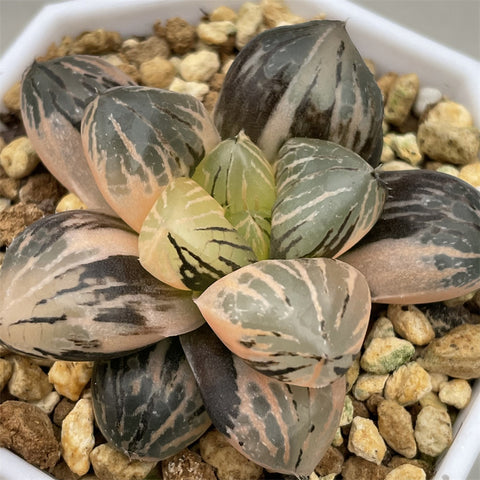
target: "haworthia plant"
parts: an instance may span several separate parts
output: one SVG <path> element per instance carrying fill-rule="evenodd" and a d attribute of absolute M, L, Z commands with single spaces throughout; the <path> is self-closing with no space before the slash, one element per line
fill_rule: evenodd
<path fill-rule="evenodd" d="M 368 323 L 370 308 L 370 295 L 366 281 L 358 271 L 346 264 L 332 259 L 313 259 L 266 260 L 241 268 L 217 281 L 196 299 L 196 303 L 209 325 L 230 350 L 260 372 L 285 382 L 301 386 L 322 387 L 334 381 L 348 370 L 361 347 Z"/>
<path fill-rule="evenodd" d="M 232 137 L 242 129 L 262 149 L 269 160 L 274 161 L 279 148 L 289 137 L 305 137 L 326 139 L 342 145 L 354 151 L 375 167 L 379 162 L 383 142 L 382 127 L 383 109 L 382 96 L 374 78 L 355 47 L 346 31 L 344 21 L 323 20 L 275 28 L 261 33 L 242 49 L 229 69 L 222 87 L 214 113 L 215 123 L 223 139 Z"/>
<path fill-rule="evenodd" d="M 86 110 L 82 125 L 83 144 L 91 170 L 104 197 L 121 218 L 138 232 L 146 216 L 162 190 L 172 178 L 191 175 L 199 162 L 220 140 L 217 132 L 208 113 L 201 102 L 190 95 L 153 88 L 135 86 L 112 89 L 97 97 Z"/>
<path fill-rule="evenodd" d="M 289 385 L 259 373 L 226 349 L 211 330 L 206 325 L 193 332 L 181 336 L 181 342 L 199 385 L 206 408 L 215 427 L 224 434 L 235 448 L 255 462 L 271 470 L 296 475 L 310 475 L 329 447 L 339 423 L 345 396 L 345 381 L 343 377 L 323 388 L 308 388 Z"/>
<path fill-rule="evenodd" d="M 143 269 L 138 262 L 138 237 L 121 220 L 99 213 L 78 210 L 47 216 L 31 225 L 16 238 L 7 251 L 0 273 L 0 339 L 12 350 L 34 356 L 66 360 L 90 360 L 121 355 L 161 340 L 196 328 L 204 322 L 190 295 L 163 284 Z"/>
<path fill-rule="evenodd" d="M 107 62 L 97 57 L 81 55 L 75 55 L 58 58 L 44 62 L 34 62 L 24 73 L 21 88 L 21 108 L 23 120 L 27 134 L 35 150 L 51 173 L 70 191 L 76 193 L 89 208 L 95 208 L 113 214 L 113 212 L 100 193 L 84 156 L 80 133 L 80 125 L 86 107 L 98 94 L 110 88 L 121 85 L 133 85 L 131 78 Z"/>
<path fill-rule="evenodd" d="M 334 257 L 349 249 L 371 229 L 381 214 L 386 195 L 386 190 L 373 168 L 358 155 L 351 151 L 332 142 L 315 139 L 294 138 L 287 141 L 280 151 L 276 169 L 277 198 L 273 207 L 270 258 Z"/>
<path fill-rule="evenodd" d="M 258 259 L 268 259 L 270 240 L 270 223 L 271 211 L 275 198 L 275 181 L 272 167 L 269 163 L 260 149 L 242 131 L 234 138 L 225 140 L 218 144 L 198 165 L 192 177 L 197 182 L 216 200 L 225 208 L 225 216 L 252 247 Z"/>
<path fill-rule="evenodd" d="M 95 362 L 92 378 L 92 397 L 96 422 L 105 438 L 118 449 L 133 459 L 138 459 L 158 461 L 176 453 L 195 441 L 207 430 L 211 423 L 192 372 L 187 362 L 177 337 L 163 340 L 148 348 L 117 359 Z"/>
<path fill-rule="evenodd" d="M 224 211 L 220 204 L 192 179 L 180 177 L 172 180 L 163 191 L 149 213 L 142 226 L 139 238 L 139 255 L 142 266 L 162 281 L 178 289 L 201 291 L 226 274 L 256 260 L 255 256 L 251 248 L 224 216 Z"/>
<path fill-rule="evenodd" d="M 351 250 L 345 253 L 341 259 L 359 269 L 367 279 L 374 301 L 384 303 L 425 303 L 445 300 L 463 295 L 480 288 L 480 192 L 472 186 L 453 176 L 427 170 L 381 172 L 380 177 L 388 188 L 388 197 L 380 219 L 367 235 Z"/>

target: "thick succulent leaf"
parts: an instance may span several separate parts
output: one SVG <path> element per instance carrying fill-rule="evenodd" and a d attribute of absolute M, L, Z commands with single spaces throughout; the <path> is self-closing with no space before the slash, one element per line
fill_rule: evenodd
<path fill-rule="evenodd" d="M 27 134 L 35 150 L 51 173 L 69 190 L 77 194 L 89 208 L 100 209 L 108 213 L 113 213 L 98 189 L 83 152 L 80 130 L 80 125 L 86 106 L 100 93 L 110 88 L 120 85 L 133 85 L 131 78 L 107 62 L 97 57 L 80 55 L 57 58 L 44 62 L 34 62 L 24 73 L 21 90 L 22 115 Z"/>
<path fill-rule="evenodd" d="M 344 376 L 324 388 L 309 388 L 292 386 L 261 374 L 247 365 L 239 358 L 228 351 L 209 328 L 205 325 L 195 331 L 181 336 L 181 342 L 200 388 L 206 408 L 215 427 L 226 436 L 234 447 L 253 461 L 271 470 L 298 475 L 310 475 L 323 456 L 331 442 L 339 423 L 345 395 L 345 383 Z"/>
<path fill-rule="evenodd" d="M 277 152 L 286 139 L 293 137 L 321 138 L 338 143 L 354 151 L 375 167 L 378 163 L 383 145 L 382 127 L 383 107 L 381 94 L 374 78 L 350 39 L 343 22 L 327 20 L 280 27 L 268 30 L 257 36 L 241 50 L 227 73 L 214 113 L 215 123 L 223 139 L 232 137 L 242 129 L 262 150 L 270 161 L 274 160 Z"/>
<path fill-rule="evenodd" d="M 195 300 L 206 321 L 229 349 L 259 371 L 284 382 L 306 387 L 322 387 L 335 380 L 346 372 L 360 350 L 368 323 L 371 304 L 367 283 L 360 273 L 346 264 L 334 259 L 313 259 L 265 260 L 242 268 L 217 281 Z"/>
<path fill-rule="evenodd" d="M 190 176 L 199 162 L 220 140 L 209 114 L 201 102 L 189 95 L 149 87 L 118 87 L 100 95 L 87 109 L 81 126 L 84 149 L 96 181 L 106 200 L 122 219 L 137 231 L 165 185 L 174 177 Z"/>
<path fill-rule="evenodd" d="M 277 198 L 272 210 L 271 244 L 270 258 L 334 257 L 349 249 L 363 237 L 372 227 L 380 216 L 385 201 L 386 191 L 373 168 L 359 156 L 350 150 L 328 141 L 313 139 L 294 138 L 287 141 L 280 151 L 276 170 Z"/>
<path fill-rule="evenodd" d="M 16 238 L 6 253 L 0 273 L 0 341 L 16 351 L 35 356 L 67 360 L 88 360 L 116 356 L 151 344 L 163 338 L 193 330 L 204 322 L 190 296 L 161 283 L 142 268 L 138 261 L 138 237 L 120 219 L 85 210 L 66 212 L 45 217 L 30 226 Z"/>
<path fill-rule="evenodd" d="M 225 218 L 223 207 L 191 178 L 174 178 L 163 191 L 146 218 L 142 226 L 139 238 L 139 253 L 142 266 L 160 280 L 178 289 L 199 291 L 203 290 L 219 278 L 235 270 L 256 260 L 252 250 L 245 241 Z"/>
<path fill-rule="evenodd" d="M 94 411 L 97 424 L 105 438 L 118 449 L 132 458 L 140 458 L 146 460 L 161 460 L 176 453 L 195 441 L 207 430 L 211 423 L 205 408 L 195 379 L 181 347 L 178 337 L 163 340 L 152 346 L 139 352 L 115 359 L 95 362 L 92 378 L 92 394 Z"/>
<path fill-rule="evenodd" d="M 383 212 L 378 222 L 364 238 L 351 250 L 340 258 L 360 270 L 367 278 L 374 302 L 387 303 L 428 303 L 457 297 L 480 288 L 480 192 L 462 180 L 446 174 L 425 170 L 393 172 L 380 172 L 380 178 L 387 185 L 388 195 Z"/>

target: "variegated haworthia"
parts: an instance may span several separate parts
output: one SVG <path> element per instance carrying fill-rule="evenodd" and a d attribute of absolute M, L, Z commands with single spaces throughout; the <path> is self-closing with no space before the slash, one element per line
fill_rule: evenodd
<path fill-rule="evenodd" d="M 236 269 L 255 261 L 255 256 L 251 248 L 226 219 L 221 205 L 215 200 L 199 185 L 193 179 L 180 177 L 172 180 L 163 191 L 149 213 L 142 226 L 139 238 L 139 255 L 142 266 L 160 280 L 178 289 L 187 290 L 202 291 L 218 279 Z"/>
<path fill-rule="evenodd" d="M 225 209 L 225 216 L 252 248 L 259 260 L 268 258 L 270 241 L 270 225 L 271 211 L 275 198 L 275 185 L 273 169 L 259 148 L 242 131 L 234 138 L 225 140 L 218 144 L 198 165 L 192 177 L 198 183 Z"/>
<path fill-rule="evenodd" d="M 211 423 L 192 372 L 187 362 L 178 337 L 163 340 L 152 346 L 135 353 L 116 359 L 95 362 L 92 377 L 92 397 L 96 422 L 105 438 L 118 449 L 133 459 L 138 459 L 158 461 L 175 454 L 195 441 L 207 430 Z"/>
<path fill-rule="evenodd" d="M 106 200 L 122 219 L 137 231 L 163 188 L 172 178 L 191 175 L 199 162 L 220 140 L 211 118 L 200 101 L 189 95 L 149 87 L 119 87 L 99 95 L 86 111 L 82 124 L 82 138 L 88 161 L 98 185 Z"/>
<path fill-rule="evenodd" d="M 480 192 L 469 184 L 453 176 L 427 170 L 415 170 L 395 172 L 380 172 L 380 178 L 387 185 L 388 195 L 382 215 L 374 227 L 354 248 L 340 258 L 360 270 L 368 280 L 374 302 L 387 303 L 425 303 L 445 300 L 463 295 L 480 288 Z"/>
<path fill-rule="evenodd" d="M 380 216 L 385 201 L 386 191 L 373 168 L 358 155 L 351 151 L 332 142 L 315 139 L 294 138 L 287 141 L 280 150 L 276 170 L 277 198 L 273 207 L 270 258 L 334 257 L 349 249 L 369 231 Z"/>
<path fill-rule="evenodd" d="M 338 427 L 345 396 L 345 381 L 344 376 L 324 388 L 306 388 L 287 384 L 261 374 L 226 349 L 206 324 L 193 332 L 181 336 L 181 342 L 198 383 L 207 410 L 215 427 L 226 436 L 231 444 L 254 462 L 274 471 L 296 475 L 310 475 L 327 450 Z"/>
<path fill-rule="evenodd" d="M 45 217 L 31 225 L 18 236 L 7 251 L 0 273 L 0 341 L 13 350 L 30 355 L 65 360 L 90 360 L 121 355 L 153 343 L 168 336 L 177 335 L 196 328 L 204 322 L 200 313 L 188 294 L 161 283 L 142 268 L 138 261 L 138 236 L 119 219 L 99 213 L 78 210 L 61 213 Z"/>
<path fill-rule="evenodd" d="M 382 96 L 374 78 L 355 47 L 346 31 L 344 21 L 323 20 L 275 28 L 261 33 L 243 48 L 235 59 L 226 76 L 214 113 L 215 123 L 223 139 L 232 137 L 242 129 L 262 150 L 270 161 L 274 161 L 279 148 L 289 137 L 304 137 L 330 140 L 354 151 L 375 167 L 379 162 L 383 143 L 382 127 L 383 109 Z"/>
<path fill-rule="evenodd" d="M 21 108 L 23 120 L 27 134 L 35 150 L 51 173 L 70 191 L 76 193 L 89 208 L 100 209 L 107 213 L 114 214 L 98 189 L 83 152 L 80 130 L 81 121 L 86 107 L 98 94 L 110 88 L 121 85 L 135 85 L 130 77 L 100 58 L 86 55 L 76 55 L 58 58 L 44 62 L 34 62 L 24 73 L 21 89 Z"/>
<path fill-rule="evenodd" d="M 334 381 L 345 373 L 360 350 L 368 323 L 370 308 L 370 295 L 366 281 L 358 271 L 346 264 L 337 260 L 312 258 L 291 260 L 265 260 L 242 268 L 218 280 L 197 298 L 196 302 L 206 321 L 230 350 L 260 372 L 285 382 L 301 386 L 322 387 Z"/>

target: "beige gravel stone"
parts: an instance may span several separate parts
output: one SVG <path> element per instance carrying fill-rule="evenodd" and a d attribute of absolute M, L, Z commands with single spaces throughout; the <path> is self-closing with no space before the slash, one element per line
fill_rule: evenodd
<path fill-rule="evenodd" d="M 459 174 L 459 178 L 465 181 L 478 189 L 480 186 L 480 161 L 476 161 L 472 163 L 461 167 Z"/>
<path fill-rule="evenodd" d="M 219 6 L 211 12 L 209 17 L 210 21 L 230 21 L 235 23 L 237 19 L 237 14 L 234 10 L 229 7 L 225 6 Z"/>
<path fill-rule="evenodd" d="M 215 52 L 207 50 L 202 50 L 187 55 L 182 61 L 180 65 L 180 75 L 185 81 L 208 82 L 212 77 L 220 69 L 220 62 L 218 54 Z"/>
<path fill-rule="evenodd" d="M 452 165 L 448 164 L 444 164 L 435 169 L 437 170 L 436 171 L 440 173 L 444 173 L 455 177 L 459 177 L 460 171 L 458 168 Z"/>
<path fill-rule="evenodd" d="M 331 444 L 335 447 L 339 447 L 343 445 L 343 437 L 342 432 L 340 426 L 336 431 L 333 439 Z"/>
<path fill-rule="evenodd" d="M 423 469 L 410 464 L 405 464 L 396 468 L 390 472 L 386 475 L 385 480 L 426 480 L 426 475 Z"/>
<path fill-rule="evenodd" d="M 145 86 L 156 88 L 167 88 L 173 80 L 176 74 L 175 66 L 167 59 L 159 56 L 157 56 L 140 64 L 139 70 L 141 81 Z"/>
<path fill-rule="evenodd" d="M 441 373 L 429 372 L 430 377 L 432 386 L 432 391 L 434 392 L 438 392 L 440 388 L 441 385 L 449 380 L 449 377 L 446 375 Z"/>
<path fill-rule="evenodd" d="M 197 34 L 200 40 L 209 45 L 214 45 L 218 46 L 226 44 L 230 39 L 230 37 L 236 33 L 236 25 L 231 21 L 226 20 L 222 21 L 201 22 L 197 27 Z"/>
<path fill-rule="evenodd" d="M 385 385 L 384 394 L 386 399 L 397 401 L 400 405 L 405 406 L 413 404 L 419 400 L 427 393 L 431 390 L 431 382 L 430 377 L 427 371 L 421 367 L 416 361 L 401 366 L 390 375 Z"/>
<path fill-rule="evenodd" d="M 423 407 L 417 416 L 415 427 L 415 437 L 419 451 L 427 455 L 435 457 L 439 455 L 451 444 L 453 437 L 451 421 L 447 412 L 431 406 Z"/>
<path fill-rule="evenodd" d="M 448 408 L 446 404 L 441 401 L 438 396 L 435 392 L 432 391 L 427 393 L 419 400 L 419 405 L 420 403 L 421 407 L 430 406 L 441 409 L 442 410 L 447 411 Z"/>
<path fill-rule="evenodd" d="M 426 121 L 444 122 L 456 127 L 469 127 L 473 126 L 473 117 L 466 107 L 456 102 L 446 100 L 448 101 L 442 101 L 438 103 L 427 112 Z"/>
<path fill-rule="evenodd" d="M 364 342 L 364 347 L 368 346 L 373 338 L 381 338 L 396 337 L 395 332 L 391 321 L 386 315 L 382 315 L 377 319 L 375 320 Z"/>
<path fill-rule="evenodd" d="M 21 104 L 21 82 L 17 81 L 8 89 L 4 95 L 3 99 L 5 107 L 12 112 L 19 112 Z M 0 150 L 1 152 L 1 147 Z"/>
<path fill-rule="evenodd" d="M 75 401 L 79 399 L 83 390 L 90 380 L 91 378 L 93 366 L 93 362 L 56 361 L 49 370 L 48 376 L 49 380 L 54 386 L 57 392 L 71 400 Z"/>
<path fill-rule="evenodd" d="M 423 160 L 423 156 L 418 146 L 415 133 L 410 132 L 403 134 L 388 134 L 390 138 L 390 147 L 399 159 L 403 160 L 414 166 L 418 166 Z"/>
<path fill-rule="evenodd" d="M 344 401 L 344 406 L 342 410 L 341 418 L 340 419 L 339 426 L 344 426 L 349 424 L 352 422 L 354 415 L 354 409 L 351 397 L 348 395 L 346 395 Z"/>
<path fill-rule="evenodd" d="M 18 355 L 13 355 L 7 359 L 12 363 L 13 371 L 8 384 L 8 389 L 9 393 L 20 400 L 29 401 L 36 401 L 45 397 L 53 388 L 49 382 L 47 374 L 36 364 L 26 357 Z"/>
<path fill-rule="evenodd" d="M 260 5 L 252 2 L 243 3 L 238 12 L 238 16 L 236 24 L 237 29 L 236 40 L 236 46 L 240 49 L 248 43 L 260 30 L 263 20 L 263 13 Z"/>
<path fill-rule="evenodd" d="M 131 460 L 125 455 L 107 444 L 101 444 L 93 449 L 90 454 L 90 459 L 96 475 L 100 480 L 143 480 L 155 466 L 157 462 L 150 462 L 135 460 Z"/>
<path fill-rule="evenodd" d="M 373 421 L 369 419 L 357 416 L 352 421 L 348 442 L 348 450 L 354 454 L 378 465 L 382 462 L 386 452 L 386 447 L 385 443 Z"/>
<path fill-rule="evenodd" d="M 283 0 L 262 0 L 260 4 L 261 4 L 263 16 L 263 20 L 267 28 L 272 28 L 283 25 L 288 25 L 300 23 L 306 21 L 303 17 L 293 14 L 286 4 Z"/>
<path fill-rule="evenodd" d="M 170 48 L 165 39 L 155 36 L 151 36 L 143 41 L 139 41 L 134 39 L 129 39 L 122 44 L 122 52 L 126 59 L 132 64 L 139 66 L 143 63 L 157 56 L 168 58 L 170 54 Z"/>
<path fill-rule="evenodd" d="M 175 92 L 181 93 L 188 94 L 193 96 L 199 100 L 202 101 L 209 92 L 209 87 L 207 83 L 201 82 L 187 82 L 177 77 L 175 77 L 169 86 L 168 89 Z"/>
<path fill-rule="evenodd" d="M 397 334 L 415 345 L 422 346 L 427 344 L 435 338 L 435 333 L 430 323 L 424 313 L 414 305 L 403 305 L 393 304 L 388 306 L 387 315 L 389 319 L 390 319 Z"/>
<path fill-rule="evenodd" d="M 86 205 L 79 199 L 80 198 L 71 192 L 60 199 L 59 203 L 57 204 L 56 211 L 57 213 L 66 211 L 82 209 L 86 209 Z"/>
<path fill-rule="evenodd" d="M 63 458 L 71 470 L 75 473 L 81 476 L 86 474 L 90 468 L 90 460 L 89 456 L 95 444 L 94 433 L 94 419 L 92 403 L 90 399 L 80 399 L 75 405 L 62 422 L 61 439 L 62 454 Z"/>
<path fill-rule="evenodd" d="M 79 54 L 97 55 L 118 50 L 120 47 L 122 42 L 121 35 L 116 31 L 109 31 L 102 29 L 98 29 L 92 31 L 86 32 L 77 37 L 72 48 L 72 53 Z"/>
<path fill-rule="evenodd" d="M 444 383 L 440 387 L 438 394 L 440 400 L 447 405 L 451 405 L 458 409 L 462 409 L 467 406 L 471 399 L 472 393 L 472 389 L 468 381 L 461 379 L 453 379 Z"/>
<path fill-rule="evenodd" d="M 388 72 L 377 79 L 377 85 L 378 85 L 380 89 L 385 103 L 388 96 L 389 92 L 395 81 L 398 77 L 398 74 L 394 72 Z"/>
<path fill-rule="evenodd" d="M 353 394 L 357 400 L 364 401 L 368 399 L 371 395 L 376 394 L 380 394 L 382 393 L 387 379 L 389 375 L 387 374 L 376 374 L 364 373 L 359 376 L 352 390 Z"/>
<path fill-rule="evenodd" d="M 204 461 L 216 469 L 218 480 L 254 480 L 259 479 L 263 472 L 263 468 L 249 460 L 229 444 L 224 435 L 214 429 L 202 437 L 199 442 L 200 446 L 200 453 Z"/>
<path fill-rule="evenodd" d="M 380 338 L 373 338 L 370 343 L 366 348 L 360 360 L 360 366 L 367 372 L 377 374 L 384 374 L 392 371 L 410 360 L 413 356 L 415 352 L 414 346 L 406 340 L 394 337 L 388 337 Z"/>
<path fill-rule="evenodd" d="M 342 470 L 342 480 L 384 480 L 386 475 L 391 469 L 381 464 L 377 465 L 360 457 L 352 456 L 345 461 Z"/>
<path fill-rule="evenodd" d="M 378 429 L 383 438 L 390 447 L 398 453 L 408 458 L 412 458 L 416 455 L 417 451 L 411 414 L 403 407 L 394 401 L 388 400 L 384 400 L 377 406 L 378 424 Z"/>
<path fill-rule="evenodd" d="M 202 461 L 202 459 L 200 455 L 187 449 L 185 449 L 180 452 L 162 461 L 162 466 L 163 480 L 216 480 L 216 477 L 213 468 L 208 464 Z"/>
<path fill-rule="evenodd" d="M 390 88 L 384 111 L 384 115 L 387 122 L 397 126 L 399 126 L 404 123 L 408 116 L 415 100 L 419 89 L 419 79 L 416 73 L 411 73 L 409 74 L 401 75 L 396 78 Z"/>
<path fill-rule="evenodd" d="M 60 401 L 60 395 L 55 391 L 51 391 L 43 398 L 37 401 L 33 402 L 29 402 L 36 406 L 48 415 L 52 413 L 55 407 Z"/>
<path fill-rule="evenodd" d="M 349 393 L 359 375 L 360 371 L 360 362 L 358 357 L 357 357 L 347 371 L 345 376 L 346 378 L 346 392 Z"/>
<path fill-rule="evenodd" d="M 382 152 L 380 160 L 382 163 L 386 163 L 394 160 L 395 158 L 395 153 L 391 146 L 386 143 L 384 143 L 382 148 Z"/>
<path fill-rule="evenodd" d="M 419 168 L 417 167 L 412 165 L 407 162 L 400 160 L 391 160 L 386 163 L 382 164 L 381 169 L 383 171 L 394 171 L 411 170 L 415 170 Z"/>
<path fill-rule="evenodd" d="M 3 168 L 9 177 L 15 179 L 20 179 L 29 175 L 36 167 L 40 161 L 38 156 L 33 148 L 29 139 L 25 135 L 17 138 L 5 146 L 0 153 L 0 163 Z"/>
<path fill-rule="evenodd" d="M 185 20 L 179 17 L 174 17 L 167 20 L 165 30 L 165 36 L 174 53 L 181 55 L 186 53 L 194 48 L 197 39 L 196 34 L 196 28 Z"/>
<path fill-rule="evenodd" d="M 11 362 L 3 358 L 0 358 L 0 393 L 7 384 L 13 372 L 13 368 Z"/>

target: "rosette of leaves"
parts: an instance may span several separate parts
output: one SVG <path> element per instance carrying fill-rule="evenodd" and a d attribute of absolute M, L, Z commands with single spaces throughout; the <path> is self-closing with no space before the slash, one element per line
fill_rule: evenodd
<path fill-rule="evenodd" d="M 375 116 L 376 86 L 345 36 L 343 24 L 315 22 L 307 25 L 282 28 L 261 36 L 233 64 L 239 91 L 249 91 L 251 78 L 262 92 L 270 91 L 270 72 L 283 89 L 270 116 L 244 119 L 245 125 L 222 140 L 201 102 L 185 95 L 127 84 L 98 92 L 88 101 L 51 102 L 51 93 L 35 89 L 35 79 L 23 82 L 23 116 L 38 119 L 38 129 L 48 133 L 57 114 L 43 115 L 44 101 L 68 119 L 70 109 L 83 108 L 81 131 L 83 154 L 73 170 L 85 169 L 116 217 L 92 210 L 65 212 L 38 220 L 17 237 L 7 251 L 0 273 L 0 341 L 13 350 L 37 357 L 95 362 L 92 386 L 95 417 L 105 438 L 128 456 L 161 460 L 195 441 L 213 423 L 247 457 L 271 470 L 299 475 L 311 474 L 337 430 L 345 392 L 344 375 L 360 349 L 367 327 L 373 289 L 375 297 L 395 301 L 412 287 L 404 271 L 378 285 L 372 278 L 376 271 L 389 269 L 388 249 L 393 246 L 419 265 L 430 264 L 422 295 L 427 299 L 431 289 L 444 288 L 445 299 L 480 287 L 478 267 L 479 193 L 451 176 L 452 189 L 442 191 L 445 178 L 431 173 L 427 188 L 411 198 L 395 184 L 408 181 L 406 173 L 379 177 L 372 167 L 349 147 L 358 147 L 373 165 L 379 142 Z M 311 109 L 305 96 L 312 73 L 318 81 L 328 77 L 325 98 L 318 93 L 314 101 L 331 106 L 317 116 L 333 126 L 298 132 L 289 128 Z M 58 99 L 78 90 L 90 73 L 73 75 L 47 63 L 39 71 L 41 83 L 45 70 L 57 78 Z M 249 136 L 249 129 L 256 125 L 271 132 L 281 109 L 286 120 L 272 147 L 262 147 L 264 134 Z M 48 136 L 60 151 L 73 130 Z M 314 246 L 295 250 L 292 245 L 314 236 Z M 436 224 L 430 231 L 420 221 L 433 212 Z M 233 102 L 230 116 L 240 118 L 244 106 Z M 462 187 L 464 205 L 448 193 Z M 277 163 L 263 151 L 282 149 Z M 99 76 L 105 84 L 111 83 L 109 66 Z M 82 71 L 75 57 L 68 60 L 71 69 Z M 357 139 L 343 147 L 333 144 L 341 139 Z M 354 71 L 365 88 L 351 82 Z M 444 257 L 455 253 L 457 260 L 448 264 Z M 294 74 L 284 65 L 287 58 L 292 61 Z M 349 120 L 338 124 L 342 111 Z M 217 121 L 224 104 L 222 99 L 217 110 Z M 375 264 L 373 275 L 364 263 Z M 378 247 L 379 263 L 372 253 Z M 342 254 L 340 259 L 324 258 Z"/>

